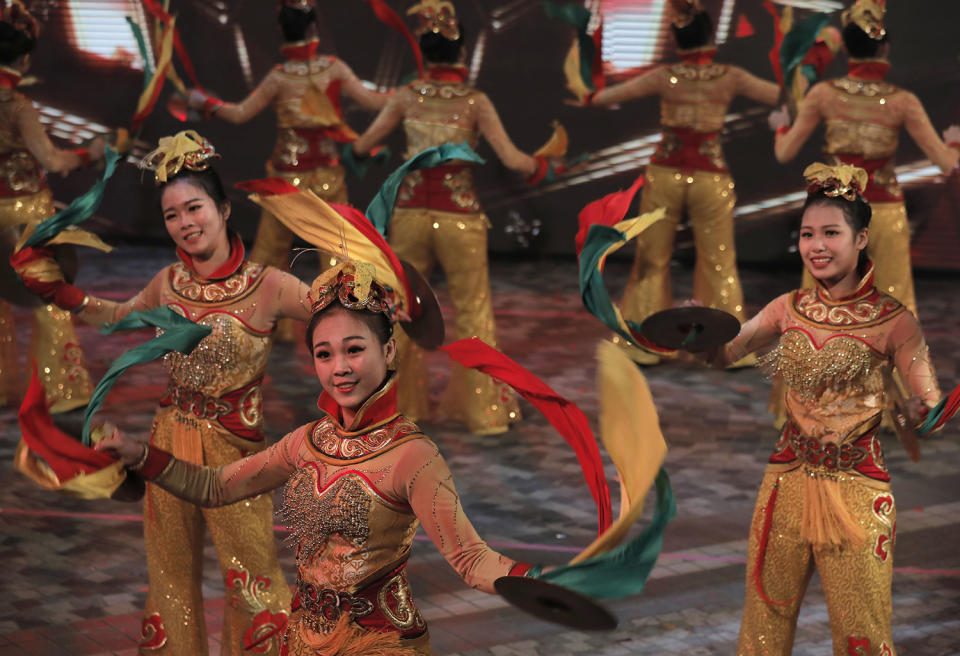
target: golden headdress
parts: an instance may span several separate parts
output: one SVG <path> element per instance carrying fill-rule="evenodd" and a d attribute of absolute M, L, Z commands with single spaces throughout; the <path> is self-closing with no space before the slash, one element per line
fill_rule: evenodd
<path fill-rule="evenodd" d="M 39 26 L 37 21 L 33 16 L 19 0 L 12 0 L 9 6 L 2 10 L 1 20 L 10 24 L 17 30 L 24 32 L 32 39 L 37 39 L 39 32 Z"/>
<path fill-rule="evenodd" d="M 872 39 L 881 41 L 887 34 L 884 26 L 885 8 L 885 0 L 858 0 L 842 13 L 842 25 L 845 27 L 853 22 Z"/>
<path fill-rule="evenodd" d="M 310 293 L 311 311 L 315 314 L 337 300 L 345 308 L 352 310 L 367 310 L 375 313 L 382 312 L 392 323 L 397 320 L 398 300 L 392 288 L 376 280 L 376 268 L 373 264 L 357 260 L 346 260 L 323 272 L 312 283 Z"/>
<path fill-rule="evenodd" d="M 670 0 L 670 5 L 673 12 L 673 25 L 677 28 L 683 28 L 689 25 L 698 14 L 703 11 L 700 0 Z"/>
<path fill-rule="evenodd" d="M 156 149 L 144 156 L 139 165 L 140 169 L 149 169 L 154 171 L 156 184 L 161 184 L 176 175 L 183 167 L 193 171 L 202 171 L 209 168 L 211 159 L 219 156 L 210 142 L 193 130 L 180 131 L 175 135 L 161 138 Z"/>
<path fill-rule="evenodd" d="M 438 33 L 448 40 L 454 41 L 460 38 L 459 25 L 453 3 L 448 0 L 422 0 L 409 8 L 406 14 L 411 15 L 416 14 L 420 22 L 414 32 L 418 37 L 428 32 Z"/>
<path fill-rule="evenodd" d="M 822 193 L 830 197 L 841 197 L 849 201 L 853 201 L 864 194 L 868 181 L 868 174 L 864 169 L 850 165 L 843 164 L 836 166 L 831 166 L 818 162 L 810 165 L 804 170 L 804 175 L 808 182 L 807 193 Z"/>

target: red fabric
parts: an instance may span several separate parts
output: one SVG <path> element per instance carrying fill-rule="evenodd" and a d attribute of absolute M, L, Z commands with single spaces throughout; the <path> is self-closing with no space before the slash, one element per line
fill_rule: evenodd
<path fill-rule="evenodd" d="M 143 125 L 146 119 L 152 112 L 157 102 L 165 81 L 170 64 L 169 62 L 160 70 L 155 72 L 154 79 L 156 82 L 153 86 L 152 94 L 146 106 L 139 112 L 135 114 L 131 122 L 131 126 L 134 132 Z"/>
<path fill-rule="evenodd" d="M 357 426 L 351 427 L 350 431 L 359 431 L 371 426 L 384 422 L 397 414 L 398 388 L 396 384 L 390 384 L 387 390 L 368 407 L 364 409 Z M 319 409 L 333 418 L 342 426 L 343 419 L 341 408 L 325 390 L 318 399 L 317 404 Z"/>
<path fill-rule="evenodd" d="M 810 64 L 814 66 L 818 78 L 822 78 L 826 69 L 835 57 L 835 52 L 831 50 L 827 43 L 820 38 L 810 49 L 800 64 Z"/>
<path fill-rule="evenodd" d="M 581 210 L 578 217 L 579 229 L 575 238 L 575 244 L 578 258 L 584 245 L 588 233 L 591 226 L 597 224 L 611 226 L 623 220 L 636 194 L 645 181 L 644 176 L 639 176 L 634 182 L 632 186 L 626 190 L 615 192 L 590 203 Z"/>
<path fill-rule="evenodd" d="M 710 64 L 713 60 L 717 51 L 717 47 L 708 47 L 698 48 L 686 51 L 682 50 L 678 50 L 678 54 L 682 62 L 693 65 L 703 65 Z"/>
<path fill-rule="evenodd" d="M 329 140 L 342 144 L 354 142 L 357 134 L 348 131 L 347 127 L 342 123 L 336 126 L 308 128 L 302 127 L 289 128 L 306 146 L 306 151 L 298 153 L 294 164 L 289 161 L 289 152 L 282 141 L 278 141 L 271 156 L 271 162 L 276 170 L 285 172 L 308 171 L 323 167 L 330 167 L 339 165 L 341 160 L 336 150 L 329 149 Z M 327 88 L 328 95 L 334 86 L 339 91 L 339 82 L 334 82 Z M 339 98 L 330 99 L 339 114 Z"/>
<path fill-rule="evenodd" d="M 407 178 L 404 183 L 404 195 L 397 198 L 396 207 L 409 208 L 424 208 L 440 211 L 467 214 L 472 214 L 478 211 L 477 206 L 470 202 L 465 202 L 466 199 L 476 199 L 476 193 L 473 182 L 473 164 L 446 164 L 420 170 L 416 173 L 421 180 L 415 184 L 410 183 L 416 178 Z M 469 184 L 455 190 L 451 188 L 450 181 L 455 176 L 462 176 L 469 179 Z"/>
<path fill-rule="evenodd" d="M 741 14 L 739 17 L 737 26 L 735 32 L 735 36 L 738 38 L 743 38 L 755 35 L 755 30 L 745 14 Z"/>
<path fill-rule="evenodd" d="M 949 394 L 943 412 L 938 420 L 934 425 L 930 432 L 937 430 L 953 417 L 960 408 L 960 386 L 956 386 Z"/>
<path fill-rule="evenodd" d="M 537 163 L 537 170 L 530 176 L 525 181 L 528 186 L 535 186 L 541 183 L 546 177 L 550 169 L 547 159 L 541 155 L 535 155 L 534 157 Z"/>
<path fill-rule="evenodd" d="M 516 562 L 514 566 L 508 571 L 508 576 L 517 576 L 522 577 L 526 575 L 527 573 L 533 566 L 531 563 L 520 562 Z"/>
<path fill-rule="evenodd" d="M 769 53 L 769 58 L 776 78 L 781 87 L 784 85 L 783 74 L 780 59 L 780 52 L 784 36 L 781 26 L 780 17 L 774 4 L 769 0 L 764 0 L 763 5 L 766 10 L 773 16 L 774 36 L 774 44 Z"/>
<path fill-rule="evenodd" d="M 170 453 L 158 448 L 151 446 L 149 449 L 147 458 L 139 473 L 145 480 L 154 480 L 161 474 L 173 457 Z"/>
<path fill-rule="evenodd" d="M 203 114 L 205 118 L 211 118 L 216 112 L 224 104 L 222 100 L 211 96 L 206 99 L 203 106 Z"/>
<path fill-rule="evenodd" d="M 104 453 L 83 445 L 79 440 L 62 431 L 54 424 L 46 404 L 46 393 L 34 367 L 30 384 L 18 414 L 18 420 L 23 440 L 32 451 L 49 465 L 61 482 L 65 482 L 81 474 L 91 474 L 115 462 L 115 459 Z"/>
<path fill-rule="evenodd" d="M 878 60 L 873 60 L 869 61 L 850 61 L 848 65 L 848 76 L 858 79 L 876 81 L 884 79 L 890 69 L 889 62 Z"/>
<path fill-rule="evenodd" d="M 209 421 L 215 420 L 237 437 L 253 442 L 262 442 L 265 437 L 259 428 L 252 428 L 242 419 L 241 415 L 248 417 L 262 413 L 262 395 L 249 393 L 252 389 L 262 384 L 262 375 L 242 387 L 215 398 L 209 397 L 195 390 L 186 397 L 182 392 L 174 394 L 176 388 L 168 388 L 158 403 L 162 407 L 175 405 L 185 414 L 192 414 L 198 418 Z M 214 420 L 207 414 L 208 406 L 218 400 L 227 403 L 232 410 L 224 414 L 217 413 Z"/>
<path fill-rule="evenodd" d="M 400 33 L 409 44 L 416 62 L 417 69 L 420 77 L 424 77 L 424 67 L 422 54 L 418 42 L 407 26 L 403 19 L 390 7 L 382 0 L 365 0 L 379 20 L 388 26 Z"/>
<path fill-rule="evenodd" d="M 897 202 L 903 200 L 903 193 L 890 194 L 885 186 L 874 183 L 874 177 L 877 171 L 881 169 L 889 163 L 890 158 L 867 160 L 862 155 L 841 153 L 834 155 L 843 163 L 863 168 L 868 173 L 868 183 L 866 189 L 860 194 L 869 202 Z"/>
<path fill-rule="evenodd" d="M 44 259 L 53 259 L 53 252 L 47 247 L 26 247 L 10 256 L 9 262 L 27 289 L 38 296 L 42 297 L 45 302 L 52 303 L 65 310 L 73 310 L 82 304 L 86 295 L 82 290 L 62 280 L 47 282 L 40 281 L 25 275 L 23 269 L 32 263 Z"/>
<path fill-rule="evenodd" d="M 286 59 L 294 61 L 306 61 L 315 56 L 320 42 L 316 38 L 305 43 L 293 44 L 285 44 L 280 48 L 281 53 Z"/>
<path fill-rule="evenodd" d="M 775 134 L 776 136 L 780 136 L 787 133 L 790 129 L 789 126 L 781 126 L 776 129 Z"/>
<path fill-rule="evenodd" d="M 230 250 L 230 254 L 226 262 L 213 272 L 207 279 L 210 280 L 219 280 L 224 279 L 234 274 L 240 267 L 244 261 L 245 251 L 242 241 L 237 233 L 229 232 Z M 197 273 L 193 262 L 193 258 L 181 248 L 178 247 L 176 252 L 178 257 L 190 270 L 196 277 L 203 278 Z"/>
<path fill-rule="evenodd" d="M 202 91 L 203 87 L 199 82 L 192 62 L 184 46 L 180 37 L 179 31 L 175 29 L 174 34 L 174 48 L 187 75 L 196 88 Z M 146 8 L 156 19 L 168 25 L 172 19 L 172 16 L 164 10 L 156 0 L 143 0 Z"/>
<path fill-rule="evenodd" d="M 81 160 L 81 165 L 85 167 L 91 165 L 91 157 L 88 149 L 84 148 L 79 149 L 74 149 L 73 152 L 79 156 Z"/>
<path fill-rule="evenodd" d="M 598 510 L 598 535 L 611 525 L 612 514 L 609 489 L 605 476 L 598 446 L 585 415 L 577 406 L 559 395 L 541 380 L 502 353 L 476 337 L 471 337 L 440 347 L 452 360 L 465 367 L 475 369 L 509 385 L 537 408 L 573 449 L 581 466 L 582 471 Z"/>
<path fill-rule="evenodd" d="M 426 79 L 443 82 L 465 82 L 468 76 L 468 69 L 460 65 L 446 65 L 434 64 L 429 67 L 426 72 Z"/>
<path fill-rule="evenodd" d="M 686 128 L 673 128 L 663 127 L 663 136 L 650 162 L 660 165 L 678 168 L 684 171 L 703 171 L 726 172 L 728 168 L 724 165 L 717 166 L 712 157 L 703 154 L 703 146 L 705 142 L 720 138 L 718 133 L 700 132 Z M 676 145 L 668 150 L 664 149 L 669 137 Z"/>
<path fill-rule="evenodd" d="M 301 190 L 285 179 L 280 177 L 265 178 L 249 180 L 236 183 L 235 187 L 246 192 L 255 193 L 266 196 L 294 193 L 299 193 Z"/>
<path fill-rule="evenodd" d="M 594 44 L 594 54 L 591 69 L 594 92 L 595 93 L 605 88 L 606 84 L 604 73 L 602 54 L 602 36 L 603 26 L 602 21 L 592 36 Z"/>
<path fill-rule="evenodd" d="M 14 71 L 7 69 L 2 69 L 0 72 L 0 88 L 5 88 L 12 89 L 18 86 L 22 78 L 20 74 Z"/>

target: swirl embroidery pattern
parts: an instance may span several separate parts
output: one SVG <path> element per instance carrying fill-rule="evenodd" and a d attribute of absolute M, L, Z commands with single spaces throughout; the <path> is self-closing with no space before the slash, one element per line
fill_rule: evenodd
<path fill-rule="evenodd" d="M 196 279 L 187 267 L 180 261 L 170 266 L 169 273 L 169 281 L 171 289 L 175 294 L 191 302 L 214 303 L 221 303 L 235 300 L 252 291 L 257 285 L 264 270 L 263 265 L 249 262 L 244 262 L 240 269 L 234 274 L 223 280 L 204 281 Z"/>
<path fill-rule="evenodd" d="M 314 446 L 327 456 L 340 459 L 351 459 L 368 456 L 385 448 L 396 440 L 411 434 L 421 432 L 418 426 L 412 422 L 401 417 L 380 428 L 355 436 L 345 436 L 341 435 L 335 423 L 328 417 L 316 423 L 311 433 L 310 439 Z"/>

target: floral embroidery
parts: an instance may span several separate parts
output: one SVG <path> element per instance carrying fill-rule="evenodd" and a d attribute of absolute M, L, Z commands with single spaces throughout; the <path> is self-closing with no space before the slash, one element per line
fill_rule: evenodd
<path fill-rule="evenodd" d="M 143 619 L 141 630 L 141 636 L 138 647 L 142 650 L 154 650 L 162 648 L 166 644 L 167 638 L 166 632 L 159 613 L 155 613 Z"/>
<path fill-rule="evenodd" d="M 237 300 L 253 291 L 262 279 L 261 275 L 265 266 L 247 261 L 240 268 L 236 273 L 222 280 L 205 281 L 196 279 L 187 267 L 181 262 L 174 263 L 169 270 L 169 281 L 171 289 L 175 294 L 191 302 L 220 303 Z"/>

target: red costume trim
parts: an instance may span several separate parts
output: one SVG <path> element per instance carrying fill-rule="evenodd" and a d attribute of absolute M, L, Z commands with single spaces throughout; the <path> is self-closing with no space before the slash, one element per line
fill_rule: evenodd
<path fill-rule="evenodd" d="M 704 65 L 712 63 L 717 52 L 717 46 L 706 46 L 687 50 L 678 50 L 677 53 L 682 62 L 691 65 Z"/>
<path fill-rule="evenodd" d="M 193 258 L 185 251 L 178 246 L 176 253 L 178 257 L 181 261 L 197 279 L 202 281 L 211 280 L 221 280 L 227 278 L 236 273 L 244 261 L 245 251 L 242 241 L 237 233 L 230 231 L 228 237 L 230 244 L 230 254 L 226 262 L 217 269 L 207 278 L 200 276 L 197 272 L 193 262 Z"/>
<path fill-rule="evenodd" d="M 541 183 L 546 177 L 550 170 L 549 163 L 545 157 L 541 155 L 535 155 L 534 158 L 537 164 L 537 168 L 534 173 L 525 180 L 526 184 L 530 186 L 535 186 Z"/>
<path fill-rule="evenodd" d="M 281 53 L 286 59 L 294 61 L 307 61 L 315 56 L 319 45 L 319 40 L 315 38 L 307 41 L 292 43 L 282 45 L 280 49 Z"/>
<path fill-rule="evenodd" d="M 380 389 L 367 399 L 357 412 L 353 422 L 344 432 L 356 433 L 363 432 L 368 428 L 385 422 L 395 417 L 398 413 L 397 409 L 398 389 L 395 383 L 396 377 L 391 374 Z M 333 419 L 339 427 L 343 427 L 342 409 L 325 390 L 320 396 L 317 403 L 319 409 Z"/>
<path fill-rule="evenodd" d="M 19 85 L 23 75 L 19 72 L 7 67 L 0 67 L 0 88 L 14 89 Z"/>
<path fill-rule="evenodd" d="M 173 457 L 171 453 L 155 447 L 149 447 L 147 458 L 139 473 L 143 478 L 149 481 L 155 480 L 167 467 Z"/>
<path fill-rule="evenodd" d="M 527 572 L 534 566 L 530 563 L 520 562 L 516 562 L 514 566 L 508 571 L 508 576 L 526 576 Z"/>
<path fill-rule="evenodd" d="M 700 132 L 687 128 L 664 127 L 662 131 L 662 139 L 658 144 L 655 152 L 651 159 L 651 163 L 664 166 L 678 168 L 685 172 L 692 172 L 698 170 L 726 173 L 728 170 L 720 154 L 718 164 L 716 158 L 708 154 L 704 154 L 705 146 L 708 142 L 719 140 L 719 132 Z M 719 152 L 719 144 L 716 151 Z"/>
<path fill-rule="evenodd" d="M 464 83 L 467 79 L 469 70 L 464 66 L 460 65 L 441 65 L 435 64 L 429 66 L 426 71 L 425 79 L 433 81 L 446 82 L 453 82 Z"/>
<path fill-rule="evenodd" d="M 878 81 L 884 79 L 890 69 L 890 63 L 884 60 L 851 60 L 848 65 L 848 76 L 860 80 Z"/>

